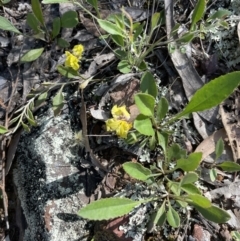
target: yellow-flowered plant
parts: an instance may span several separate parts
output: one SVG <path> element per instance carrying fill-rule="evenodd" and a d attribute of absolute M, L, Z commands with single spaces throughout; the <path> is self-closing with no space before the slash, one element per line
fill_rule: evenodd
<path fill-rule="evenodd" d="M 79 71 L 80 65 L 79 63 L 82 57 L 83 52 L 84 50 L 84 46 L 80 44 L 79 45 L 75 45 L 72 51 L 72 53 L 68 52 L 70 51 L 65 51 L 66 58 L 65 62 L 65 66 L 68 67 L 69 67 L 77 71 L 78 69 Z"/>
<path fill-rule="evenodd" d="M 130 115 L 126 109 L 126 105 L 119 107 L 116 105 L 114 105 L 111 111 L 113 118 L 107 120 L 106 123 L 106 127 L 107 131 L 115 131 L 118 136 L 122 138 L 126 138 L 129 131 L 132 127 L 132 123 L 128 122 L 129 118 L 130 120 Z"/>

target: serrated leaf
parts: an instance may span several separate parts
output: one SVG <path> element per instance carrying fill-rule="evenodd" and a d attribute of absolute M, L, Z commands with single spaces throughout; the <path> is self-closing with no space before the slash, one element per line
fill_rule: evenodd
<path fill-rule="evenodd" d="M 131 71 L 131 67 L 128 61 L 126 60 L 121 60 L 118 64 L 117 68 L 120 72 L 125 74 L 130 72 Z"/>
<path fill-rule="evenodd" d="M 189 197 L 191 201 L 189 202 L 192 204 L 197 205 L 203 208 L 207 208 L 211 207 L 212 204 L 211 204 L 210 200 L 203 196 L 198 194 L 190 194 L 189 196 L 188 194 L 188 199 Z"/>
<path fill-rule="evenodd" d="M 39 1 L 40 0 L 31 0 L 31 4 L 32 8 L 34 14 L 38 20 L 44 27 L 45 23 L 44 25 L 44 19 L 42 11 L 41 5 Z"/>
<path fill-rule="evenodd" d="M 215 152 L 216 156 L 216 160 L 221 156 L 224 150 L 224 143 L 221 137 L 217 142 L 216 145 Z"/>
<path fill-rule="evenodd" d="M 206 3 L 205 0 L 198 0 L 198 2 L 195 7 L 191 18 L 192 22 L 191 23 L 191 28 L 189 29 L 192 29 L 195 24 L 200 20 L 201 20 L 205 12 Z"/>
<path fill-rule="evenodd" d="M 33 49 L 24 54 L 20 59 L 20 62 L 24 63 L 27 62 L 31 62 L 39 58 L 43 52 L 44 50 L 44 48 L 40 48 L 36 49 Z"/>
<path fill-rule="evenodd" d="M 95 201 L 89 204 L 78 212 L 78 215 L 84 218 L 92 220 L 107 220 L 122 216 L 129 213 L 131 211 L 137 206 L 144 202 L 145 201 L 134 201 L 130 199 L 124 198 L 107 198 L 105 199 L 101 199 L 97 201 Z"/>
<path fill-rule="evenodd" d="M 171 227 L 176 228 L 180 226 L 180 218 L 177 212 L 173 209 L 171 205 L 169 205 L 169 208 L 167 212 L 167 220 L 170 226 L 173 226 Z"/>
<path fill-rule="evenodd" d="M 58 38 L 57 41 L 58 46 L 62 48 L 66 48 L 70 47 L 70 43 L 65 40 L 61 38 Z"/>
<path fill-rule="evenodd" d="M 183 170 L 184 171 L 194 171 L 199 165 L 201 161 L 202 155 L 202 153 L 198 152 L 200 153 L 191 153 L 188 157 L 187 159 L 181 159 L 177 160 L 177 163 L 176 168 L 179 168 Z"/>
<path fill-rule="evenodd" d="M 58 71 L 61 75 L 70 79 L 79 79 L 80 76 L 78 72 L 73 69 L 69 67 L 64 67 L 66 66 L 59 65 L 57 68 Z"/>
<path fill-rule="evenodd" d="M 3 126 L 0 125 L 0 134 L 4 134 L 8 132 L 8 129 L 7 129 Z"/>
<path fill-rule="evenodd" d="M 146 116 L 152 116 L 154 115 L 154 111 L 155 99 L 151 95 L 143 93 L 139 93 L 134 96 L 135 102 L 138 108 L 140 113 Z"/>
<path fill-rule="evenodd" d="M 229 96 L 240 83 L 240 71 L 236 71 L 219 77 L 213 80 L 206 84 L 200 89 L 196 91 L 196 92 L 188 104 L 182 112 L 178 114 L 175 118 L 179 118 L 185 115 L 193 112 L 202 111 L 213 107 L 219 104 Z"/>
<path fill-rule="evenodd" d="M 240 165 L 234 162 L 230 161 L 226 161 L 222 163 L 217 165 L 217 167 L 220 167 L 223 171 L 232 172 L 240 171 Z"/>
<path fill-rule="evenodd" d="M 161 121 L 166 115 L 168 111 L 168 102 L 166 98 L 162 97 L 159 101 L 157 107 L 157 116 L 156 116 L 158 121 Z"/>
<path fill-rule="evenodd" d="M 9 31 L 19 34 L 21 34 L 21 32 L 9 21 L 4 17 L 0 16 L 0 29 L 7 31 Z"/>
<path fill-rule="evenodd" d="M 106 20 L 103 20 L 99 19 L 97 20 L 101 28 L 107 32 L 108 33 L 112 35 L 119 35 L 123 37 L 124 37 L 123 30 L 117 26 L 117 25 L 110 22 Z"/>
<path fill-rule="evenodd" d="M 139 163 L 127 162 L 123 164 L 123 168 L 126 173 L 133 178 L 138 179 L 136 180 L 146 181 L 152 173 L 150 169 L 146 168 Z"/>
<path fill-rule="evenodd" d="M 166 151 L 168 143 L 168 134 L 164 132 L 157 131 L 158 144 L 161 146 L 165 154 L 166 154 Z"/>
<path fill-rule="evenodd" d="M 148 71 L 144 73 L 141 79 L 140 86 L 140 90 L 144 93 L 148 94 L 154 97 L 155 99 L 157 95 L 157 88 L 155 80 L 153 76 L 150 72 L 149 73 Z"/>
<path fill-rule="evenodd" d="M 216 223 L 225 223 L 231 218 L 229 214 L 227 212 L 220 208 L 216 206 L 212 205 L 212 206 L 208 208 L 204 208 L 196 205 L 192 205 L 196 208 L 196 210 L 200 212 L 203 216 L 204 217 L 209 220 Z"/>
<path fill-rule="evenodd" d="M 53 39 L 60 33 L 61 25 L 61 21 L 59 17 L 55 17 L 57 18 L 54 18 L 53 23 L 52 33 L 52 37 Z"/>
<path fill-rule="evenodd" d="M 192 183 L 196 182 L 198 180 L 198 176 L 197 173 L 194 172 L 190 172 L 185 175 L 184 176 L 181 181 L 181 185 Z"/>
<path fill-rule="evenodd" d="M 181 185 L 181 189 L 187 193 L 188 194 L 200 194 L 201 196 L 201 191 L 193 184 L 192 183 L 188 183 L 188 184 Z"/>
<path fill-rule="evenodd" d="M 33 13 L 29 13 L 27 14 L 27 18 L 26 20 L 28 25 L 33 29 L 36 34 L 40 32 L 39 26 L 39 22 Z"/>
<path fill-rule="evenodd" d="M 140 115 L 139 114 L 135 120 L 134 119 L 134 123 L 133 127 L 139 132 L 144 135 L 149 136 L 153 136 L 155 132 L 154 132 L 150 118 L 141 114 Z"/>
<path fill-rule="evenodd" d="M 78 23 L 78 17 L 76 11 L 73 11 L 71 10 L 66 12 L 61 16 L 60 20 L 61 18 L 61 26 L 64 28 L 72 28 L 76 27 L 76 26 Z"/>

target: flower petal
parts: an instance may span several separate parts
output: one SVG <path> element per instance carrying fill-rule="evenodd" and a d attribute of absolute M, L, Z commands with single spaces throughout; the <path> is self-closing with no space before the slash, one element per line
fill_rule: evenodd
<path fill-rule="evenodd" d="M 79 45 L 75 45 L 72 51 L 73 52 L 73 56 L 74 55 L 80 60 L 82 56 L 84 50 L 84 46 L 80 44 Z"/>
<path fill-rule="evenodd" d="M 126 118 L 124 119 L 128 120 L 130 119 L 130 115 L 126 109 L 126 106 L 124 105 L 120 107 L 119 107 L 116 105 L 114 105 L 111 111 L 112 115 L 115 119 L 119 119 Z"/>

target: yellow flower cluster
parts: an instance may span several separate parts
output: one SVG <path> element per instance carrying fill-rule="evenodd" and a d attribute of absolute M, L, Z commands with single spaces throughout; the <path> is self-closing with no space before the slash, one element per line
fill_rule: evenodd
<path fill-rule="evenodd" d="M 130 119 L 130 115 L 126 109 L 126 105 L 119 107 L 116 105 L 114 105 L 111 111 L 113 118 L 107 120 L 106 123 L 106 127 L 107 131 L 115 131 L 118 136 L 122 138 L 126 138 L 129 131 L 132 127 L 132 123 L 126 122 Z"/>
<path fill-rule="evenodd" d="M 66 58 L 65 62 L 65 66 L 67 67 L 71 67 L 73 69 L 77 71 L 80 67 L 79 62 L 81 60 L 84 49 L 84 46 L 80 44 L 79 45 L 75 45 L 72 51 L 72 53 L 68 52 L 70 51 L 65 51 Z"/>

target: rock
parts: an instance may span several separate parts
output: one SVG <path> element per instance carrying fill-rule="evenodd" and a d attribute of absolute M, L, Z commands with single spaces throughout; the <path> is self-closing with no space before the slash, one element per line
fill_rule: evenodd
<path fill-rule="evenodd" d="M 78 149 L 73 140 L 74 135 L 71 129 L 69 115 L 65 114 L 54 118 L 52 111 L 48 110 L 43 112 L 42 117 L 38 120 L 39 126 L 33 129 L 30 133 L 21 136 L 17 153 L 17 162 L 13 172 L 14 182 L 17 188 L 18 195 L 26 219 L 27 225 L 24 236 L 24 241 L 28 241 L 39 240 L 43 241 L 74 240 L 87 240 L 88 236 L 88 232 L 84 229 L 86 222 L 77 215 L 78 210 L 90 200 L 84 195 L 84 184 L 86 177 L 78 170 L 80 158 L 77 153 Z"/>

